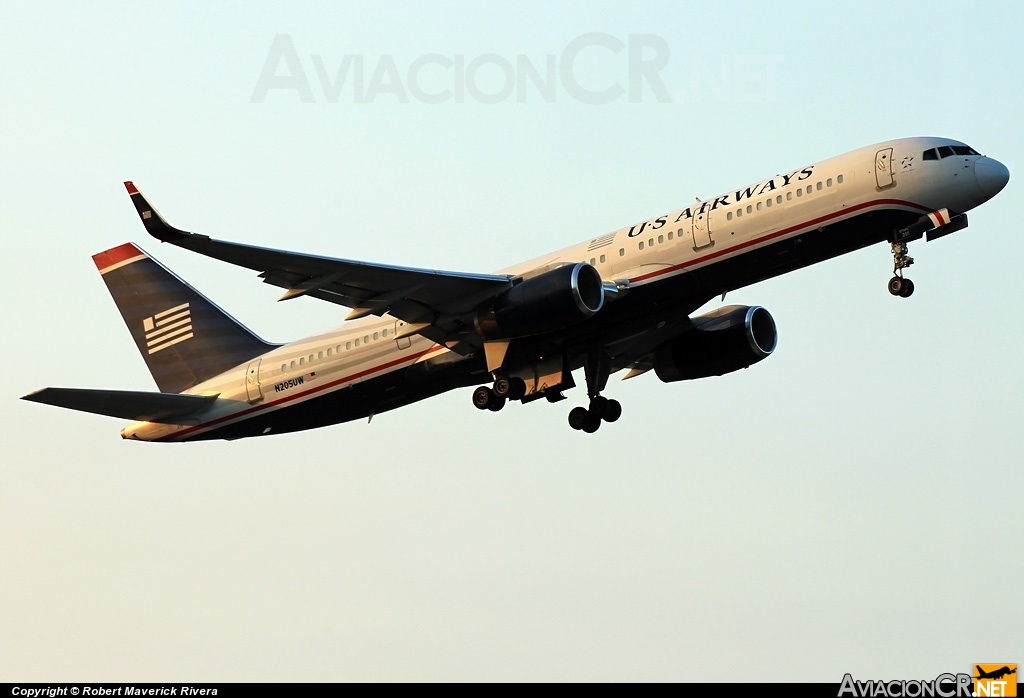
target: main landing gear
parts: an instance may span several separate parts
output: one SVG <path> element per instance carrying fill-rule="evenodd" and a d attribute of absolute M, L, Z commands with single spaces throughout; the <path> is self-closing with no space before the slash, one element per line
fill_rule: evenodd
<path fill-rule="evenodd" d="M 602 421 L 611 422 L 617 421 L 622 413 L 621 404 L 616 400 L 597 395 L 590 400 L 589 409 L 579 406 L 572 409 L 569 414 L 568 419 L 569 424 L 573 429 L 582 431 L 586 433 L 593 433 L 597 431 Z"/>
<path fill-rule="evenodd" d="M 503 372 L 495 372 L 493 387 L 481 386 L 475 389 L 472 396 L 473 405 L 481 410 L 500 411 L 505 405 L 508 400 L 518 400 L 525 396 L 526 390 L 526 383 L 521 378 L 509 376 Z"/>
<path fill-rule="evenodd" d="M 589 408 L 577 407 L 570 411 L 568 418 L 569 425 L 575 430 L 580 430 L 586 433 L 593 433 L 597 431 L 603 421 L 611 423 L 618 420 L 622 413 L 621 405 L 617 400 L 605 398 L 600 394 L 606 385 L 611 369 L 610 359 L 601 351 L 594 351 L 588 354 L 584 367 L 588 393 L 590 399 Z"/>
<path fill-rule="evenodd" d="M 893 242 L 891 246 L 894 262 L 894 275 L 888 283 L 888 290 L 892 295 L 906 298 L 912 295 L 914 291 L 914 283 L 909 279 L 903 277 L 903 269 L 911 266 L 914 262 L 913 258 L 908 255 L 908 245 L 904 242 Z"/>

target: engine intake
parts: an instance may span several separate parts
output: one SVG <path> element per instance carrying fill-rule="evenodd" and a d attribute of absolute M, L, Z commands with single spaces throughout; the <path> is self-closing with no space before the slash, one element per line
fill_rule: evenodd
<path fill-rule="evenodd" d="M 656 373 L 662 382 L 673 382 L 721 375 L 745 368 L 769 356 L 777 346 L 777 334 L 775 322 L 767 310 L 758 306 L 726 306 L 693 319 L 694 328 L 685 334 L 659 347 L 654 354 L 654 365 Z"/>
<path fill-rule="evenodd" d="M 524 280 L 499 296 L 479 311 L 476 320 L 476 327 L 481 336 L 490 339 L 514 338 L 545 333 L 584 320 L 602 309 L 604 301 L 603 281 L 598 271 L 588 263 L 580 262 L 574 265 L 563 266 Z"/>

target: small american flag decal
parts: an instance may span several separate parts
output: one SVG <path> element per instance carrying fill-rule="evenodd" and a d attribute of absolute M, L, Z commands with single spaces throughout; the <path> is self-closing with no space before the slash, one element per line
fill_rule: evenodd
<path fill-rule="evenodd" d="M 192 327 L 189 306 L 188 302 L 143 319 L 143 323 L 148 353 L 153 354 L 157 352 L 193 337 Z"/>

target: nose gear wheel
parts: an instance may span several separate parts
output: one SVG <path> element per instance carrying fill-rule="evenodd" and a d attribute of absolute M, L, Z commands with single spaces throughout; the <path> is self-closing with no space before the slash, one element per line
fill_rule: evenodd
<path fill-rule="evenodd" d="M 908 255 L 908 245 L 904 242 L 892 242 L 891 249 L 894 260 L 894 276 L 888 281 L 888 290 L 892 295 L 907 298 L 914 292 L 914 283 L 909 279 L 903 277 L 903 270 L 914 264 L 914 259 Z"/>

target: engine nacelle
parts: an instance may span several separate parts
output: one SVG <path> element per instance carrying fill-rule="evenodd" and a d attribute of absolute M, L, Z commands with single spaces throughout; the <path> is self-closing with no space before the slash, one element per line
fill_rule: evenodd
<path fill-rule="evenodd" d="M 770 313 L 762 307 L 727 306 L 693 319 L 694 328 L 683 335 L 659 347 L 654 354 L 654 368 L 660 380 L 670 382 L 716 376 L 746 368 L 770 355 L 778 344 L 776 326 Z"/>
<path fill-rule="evenodd" d="M 585 319 L 596 313 L 603 307 L 604 299 L 603 282 L 599 272 L 588 263 L 580 262 L 574 265 L 566 265 L 524 280 L 496 298 L 479 312 L 476 319 L 476 327 L 481 336 L 490 339 L 514 338 L 545 333 Z"/>

